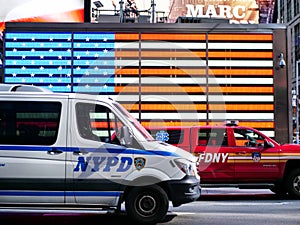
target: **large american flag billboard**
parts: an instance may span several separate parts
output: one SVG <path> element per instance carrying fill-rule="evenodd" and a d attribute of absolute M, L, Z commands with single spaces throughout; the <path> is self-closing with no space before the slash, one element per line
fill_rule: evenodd
<path fill-rule="evenodd" d="M 123 104 L 135 117 L 140 119 L 144 126 L 159 125 L 167 126 L 174 125 L 203 125 L 207 123 L 219 123 L 227 119 L 235 119 L 240 120 L 240 124 L 258 128 L 270 136 L 274 136 L 274 80 L 273 57 L 273 33 L 189 33 L 105 32 L 18 32 L 8 31 L 5 35 L 5 83 L 16 83 L 31 84 L 47 88 L 56 92 L 80 92 L 104 95 L 108 95 Z"/>

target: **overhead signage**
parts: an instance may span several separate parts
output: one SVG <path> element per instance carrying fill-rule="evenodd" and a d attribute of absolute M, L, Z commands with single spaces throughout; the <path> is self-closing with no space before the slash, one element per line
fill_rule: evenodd
<path fill-rule="evenodd" d="M 4 30 L 4 26 L 5 22 L 83 22 L 84 16 L 84 0 L 63 0 L 65 1 L 57 0 L 10 0 L 8 4 L 2 4 L 0 10 L 0 32 Z"/>
<path fill-rule="evenodd" d="M 273 19 L 274 7 L 275 1 L 273 0 L 268 1 L 258 0 L 198 0 L 170 0 L 169 21 L 175 21 L 179 17 L 189 17 L 212 18 L 222 18 L 229 19 L 230 23 L 239 24 L 247 24 L 268 23 L 272 23 Z"/>

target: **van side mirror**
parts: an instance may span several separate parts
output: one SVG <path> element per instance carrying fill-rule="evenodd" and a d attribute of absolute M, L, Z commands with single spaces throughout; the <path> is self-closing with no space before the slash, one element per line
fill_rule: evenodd
<path fill-rule="evenodd" d="M 122 128 L 121 126 L 120 133 L 120 144 L 124 146 L 131 146 L 133 141 L 133 139 L 129 129 L 127 126 L 123 126 Z"/>

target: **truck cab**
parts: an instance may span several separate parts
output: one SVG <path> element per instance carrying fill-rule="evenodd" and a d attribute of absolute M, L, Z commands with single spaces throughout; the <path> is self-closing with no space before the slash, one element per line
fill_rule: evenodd
<path fill-rule="evenodd" d="M 300 146 L 292 144 L 281 145 L 261 132 L 250 127 L 238 126 L 237 122 L 231 122 L 215 126 L 210 125 L 204 126 L 180 127 L 157 127 L 147 128 L 153 137 L 174 145 L 194 154 L 198 159 L 198 172 L 201 177 L 202 187 L 219 187 L 234 186 L 242 188 L 268 188 L 277 193 L 288 193 L 300 199 L 300 172 L 299 168 Z"/>

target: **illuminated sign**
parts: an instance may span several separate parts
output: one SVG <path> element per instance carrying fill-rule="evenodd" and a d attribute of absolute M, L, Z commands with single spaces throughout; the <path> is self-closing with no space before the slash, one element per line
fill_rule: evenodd
<path fill-rule="evenodd" d="M 196 5 L 196 6 L 189 4 L 186 5 L 187 9 L 187 13 L 186 16 L 197 17 L 218 17 L 231 19 L 233 18 L 240 19 L 244 19 L 246 14 L 246 7 L 244 6 L 236 6 L 232 7 L 228 5 L 218 5 L 216 6 L 212 5 L 208 5 L 205 11 L 205 5 Z"/>
<path fill-rule="evenodd" d="M 170 4 L 169 21 L 176 21 L 177 18 L 181 16 L 191 17 L 210 18 L 225 18 L 230 20 L 230 23 L 252 24 L 263 23 L 272 23 L 273 19 L 275 0 L 266 1 L 262 0 L 217 0 L 219 1 L 211 0 L 170 0 Z"/>
<path fill-rule="evenodd" d="M 56 92 L 83 92 L 109 96 L 121 103 L 131 112 L 134 117 L 138 118 L 141 110 L 142 124 L 149 127 L 154 122 L 156 126 L 188 125 L 205 125 L 207 121 L 222 120 L 240 120 L 242 125 L 254 127 L 268 132 L 268 136 L 274 137 L 274 94 L 273 33 L 208 33 L 149 33 L 89 32 L 9 32 L 5 32 L 5 58 L 4 83 L 12 83 L 33 84 L 37 86 L 44 87 Z"/>
<path fill-rule="evenodd" d="M 114 66 L 115 55 L 114 51 L 115 45 L 114 40 L 116 36 L 112 33 L 103 33 L 99 34 L 87 33 L 76 33 L 73 38 L 71 33 L 6 33 L 6 41 L 5 46 L 6 52 L 5 83 L 27 83 L 49 88 L 53 91 L 66 92 L 72 92 L 70 91 L 81 92 L 114 93 Z"/>
<path fill-rule="evenodd" d="M 0 10 L 0 33 L 4 28 L 4 23 L 7 22 L 84 22 L 84 0 L 63 0 L 65 1 L 57 0 L 10 0 L 8 4 L 2 4 Z"/>
<path fill-rule="evenodd" d="M 6 73 L 5 80 L 6 83 L 21 83 L 42 84 L 46 84 L 50 89 L 52 86 L 54 91 L 70 91 L 70 88 L 66 88 L 71 84 L 71 62 L 72 50 L 71 33 L 7 33 L 5 46 L 6 50 L 5 73 Z"/>

